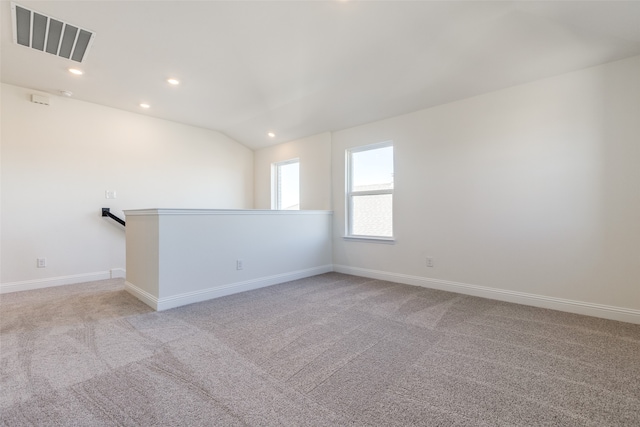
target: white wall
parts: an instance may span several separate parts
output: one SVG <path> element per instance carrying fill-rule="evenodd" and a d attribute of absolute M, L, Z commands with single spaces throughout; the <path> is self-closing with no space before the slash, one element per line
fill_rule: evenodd
<path fill-rule="evenodd" d="M 162 310 L 230 294 L 332 271 L 331 240 L 331 214 L 327 211 L 218 210 L 153 209 L 127 211 L 127 290 L 155 309 Z M 242 269 L 237 268 L 237 260 L 242 261 Z"/>
<path fill-rule="evenodd" d="M 1 104 L 1 183 L 2 187 L 1 250 L 1 280 L 3 291 L 89 280 L 104 277 L 112 268 L 121 276 L 125 265 L 125 233 L 121 226 L 100 216 L 101 207 L 110 207 L 113 213 L 123 217 L 122 210 L 155 207 L 188 208 L 251 208 L 253 201 L 253 152 L 220 133 L 70 99 L 53 96 L 50 107 L 29 102 L 31 90 L 3 84 Z M 47 257 L 48 268 L 36 268 L 36 257 Z M 116 200 L 105 200 L 105 190 L 117 190 Z"/>
<path fill-rule="evenodd" d="M 376 276 L 502 298 L 524 301 L 530 296 L 543 296 L 532 303 L 539 303 L 547 297 L 556 302 L 583 302 L 593 308 L 602 305 L 629 309 L 638 317 L 640 306 L 640 56 L 624 60 L 333 133 L 332 143 L 334 230 L 334 261 L 339 271 Z M 394 220 L 396 245 L 344 241 L 344 149 L 392 139 L 395 144 L 395 171 Z M 426 268 L 425 256 L 434 257 L 435 268 Z"/>
<path fill-rule="evenodd" d="M 333 260 L 336 270 L 511 300 L 572 310 L 605 310 L 604 318 L 616 311 L 636 317 L 640 314 L 640 82 L 640 56 L 329 134 L 323 134 L 252 153 L 221 134 L 59 97 L 48 107 L 29 103 L 26 89 L 2 85 L 2 284 L 56 282 L 49 278 L 83 276 L 124 267 L 124 234 L 117 224 L 99 217 L 99 208 L 107 205 L 115 210 L 155 207 L 188 208 L 250 208 L 270 207 L 270 163 L 294 157 L 301 158 L 301 176 L 308 171 L 312 178 L 301 178 L 302 209 L 333 209 Z M 351 147 L 393 139 L 396 148 L 395 245 L 344 241 L 344 149 Z M 35 257 L 48 257 L 49 267 L 36 270 Z M 106 189 L 118 190 L 118 200 L 104 200 Z M 426 255 L 435 258 L 435 268 L 426 268 Z M 255 160 L 255 200 L 253 193 Z"/>
<path fill-rule="evenodd" d="M 255 195 L 254 204 L 255 209 L 271 209 L 271 164 L 295 158 L 300 158 L 300 208 L 304 210 L 331 210 L 331 134 L 328 132 L 255 151 L 254 156 L 255 171 L 254 180 Z"/>

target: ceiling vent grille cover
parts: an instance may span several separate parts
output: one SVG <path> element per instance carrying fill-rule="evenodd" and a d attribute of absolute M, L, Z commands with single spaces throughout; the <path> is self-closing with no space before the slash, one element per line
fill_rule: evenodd
<path fill-rule="evenodd" d="M 28 9 L 12 2 L 11 7 L 13 26 L 13 41 L 20 45 L 82 63 L 86 57 L 95 36 L 94 32 L 79 27 Z"/>

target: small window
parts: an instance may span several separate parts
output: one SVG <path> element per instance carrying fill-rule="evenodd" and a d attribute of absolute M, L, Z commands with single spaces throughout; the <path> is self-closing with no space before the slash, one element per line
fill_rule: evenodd
<path fill-rule="evenodd" d="M 299 159 L 293 159 L 272 164 L 272 209 L 281 210 L 300 210 L 299 175 Z"/>
<path fill-rule="evenodd" d="M 393 220 L 394 160 L 393 142 L 389 141 L 355 148 L 347 150 L 347 169 L 346 173 L 347 183 L 346 199 L 347 237 L 354 237 L 377 238 L 388 240 L 393 238 Z"/>

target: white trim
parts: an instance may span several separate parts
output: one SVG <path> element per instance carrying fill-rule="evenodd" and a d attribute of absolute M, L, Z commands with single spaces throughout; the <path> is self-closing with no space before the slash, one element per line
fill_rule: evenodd
<path fill-rule="evenodd" d="M 357 196 L 385 195 L 389 194 L 393 195 L 393 189 L 382 189 L 378 190 L 363 190 L 353 191 L 350 193 L 352 197 Z"/>
<path fill-rule="evenodd" d="M 124 210 L 125 216 L 180 215 L 332 215 L 334 211 L 318 210 L 265 210 L 251 209 L 247 210 L 231 209 L 162 209 L 152 208 L 154 209 Z"/>
<path fill-rule="evenodd" d="M 373 270 L 334 264 L 334 271 L 353 275 L 436 289 L 521 304 L 608 319 L 632 323 L 640 325 L 640 310 L 585 302 L 501 289 L 455 282 L 417 276 Z"/>
<path fill-rule="evenodd" d="M 343 236 L 343 240 L 348 241 L 371 243 L 391 244 L 395 244 L 396 242 L 395 238 L 391 237 L 390 238 L 386 237 L 362 236 L 352 235 L 354 236 Z"/>
<path fill-rule="evenodd" d="M 279 181 L 277 177 L 278 168 L 275 163 L 271 163 L 271 191 L 270 198 L 271 206 L 270 204 L 272 210 L 277 210 L 278 203 L 277 199 L 278 191 L 278 187 Z"/>
<path fill-rule="evenodd" d="M 271 163 L 271 185 L 272 183 L 271 206 L 271 210 L 282 210 L 281 192 L 280 190 L 282 186 L 281 177 L 281 167 L 293 164 L 298 164 L 298 208 L 300 205 L 300 192 L 299 188 L 300 174 L 299 170 L 300 166 L 300 158 L 293 158 L 287 160 Z M 301 210 L 299 209 L 290 209 L 293 210 Z"/>
<path fill-rule="evenodd" d="M 113 269 L 110 271 L 106 271 L 55 277 L 52 278 L 38 279 L 0 284 L 0 294 L 30 290 L 59 286 L 75 284 L 93 281 L 110 279 L 113 277 L 125 277 L 117 275 L 112 276 L 116 270 L 118 275 L 125 271 L 124 269 Z"/>
<path fill-rule="evenodd" d="M 333 265 L 326 265 L 317 267 L 285 273 L 250 280 L 241 282 L 227 284 L 207 289 L 179 294 L 166 297 L 157 298 L 127 281 L 125 285 L 127 290 L 148 305 L 158 311 L 169 309 L 233 294 L 265 287 L 294 280 L 305 278 L 333 271 Z"/>
<path fill-rule="evenodd" d="M 152 308 L 157 311 L 158 309 L 158 299 L 154 296 L 131 283 L 125 280 L 125 290 L 146 304 Z"/>
<path fill-rule="evenodd" d="M 16 12 L 17 14 L 16 8 L 16 4 L 15 2 L 11 2 L 10 6 L 11 10 L 11 16 L 12 22 L 11 20 L 13 43 L 18 45 L 17 40 L 17 27 L 16 22 L 17 24 Z"/>
<path fill-rule="evenodd" d="M 110 270 L 110 275 L 112 279 L 115 278 L 126 278 L 126 270 L 123 268 L 114 268 Z"/>
<path fill-rule="evenodd" d="M 295 158 L 294 158 L 283 161 L 276 162 L 272 163 L 272 165 L 281 166 L 290 164 L 295 163 L 300 163 L 300 159 L 297 157 Z"/>
<path fill-rule="evenodd" d="M 365 145 L 348 148 L 347 149 L 348 152 L 353 153 L 372 150 L 377 149 L 389 147 L 394 145 L 394 141 L 392 140 L 387 140 L 381 142 L 373 143 Z"/>
<path fill-rule="evenodd" d="M 191 292 L 158 299 L 130 282 L 125 282 L 125 289 L 151 307 L 158 311 L 277 284 L 334 271 L 336 272 L 453 292 L 538 307 L 626 322 L 640 324 L 640 310 L 552 297 L 436 279 L 335 264 L 328 265 L 229 284 L 200 291 Z M 115 268 L 107 271 L 81 274 L 0 284 L 0 294 L 82 283 L 113 278 L 125 277 L 127 271 L 122 268 Z"/>
<path fill-rule="evenodd" d="M 393 140 L 386 141 L 345 149 L 345 235 L 348 237 L 363 237 L 358 235 L 353 235 L 353 201 L 355 197 L 373 195 L 391 195 L 392 199 L 392 210 L 393 208 L 393 196 L 395 189 L 395 178 L 392 189 L 355 191 L 353 188 L 353 154 L 383 148 L 392 147 L 394 151 L 392 152 L 393 158 L 393 172 L 395 175 L 395 148 Z M 388 237 L 393 239 L 393 236 L 370 236 L 374 238 L 379 237 Z M 391 226 L 393 235 L 393 215 Z"/>

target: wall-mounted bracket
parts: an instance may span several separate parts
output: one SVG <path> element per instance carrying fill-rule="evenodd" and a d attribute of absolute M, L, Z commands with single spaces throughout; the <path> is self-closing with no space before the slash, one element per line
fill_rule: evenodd
<path fill-rule="evenodd" d="M 102 208 L 102 217 L 108 217 L 114 220 L 124 226 L 126 226 L 126 225 L 125 221 L 118 217 L 110 213 L 110 208 Z"/>

